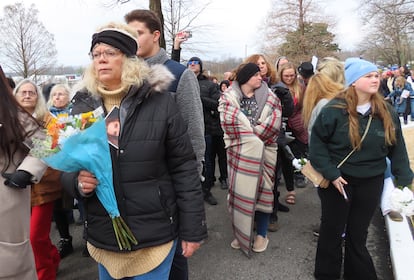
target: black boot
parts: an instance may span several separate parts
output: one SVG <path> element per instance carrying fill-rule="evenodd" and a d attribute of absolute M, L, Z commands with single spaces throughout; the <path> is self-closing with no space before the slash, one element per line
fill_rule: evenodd
<path fill-rule="evenodd" d="M 210 191 L 212 186 L 213 186 L 214 182 L 213 182 L 208 178 L 207 178 L 203 181 L 202 182 L 202 190 L 204 195 L 204 199 L 208 204 L 213 205 L 217 205 L 217 201 L 213 196 Z"/>
<path fill-rule="evenodd" d="M 278 211 L 283 212 L 288 212 L 291 210 L 286 206 L 284 205 L 279 202 L 278 205 Z"/>
<path fill-rule="evenodd" d="M 62 259 L 69 255 L 69 254 L 73 253 L 72 238 L 73 237 L 68 237 L 70 238 L 61 238 L 57 246 L 60 257 Z"/>
<path fill-rule="evenodd" d="M 227 178 L 223 178 L 225 179 L 220 179 L 221 187 L 220 185 L 221 189 L 225 190 L 223 189 L 228 189 L 228 182 Z"/>
<path fill-rule="evenodd" d="M 208 204 L 213 205 L 217 205 L 218 203 L 214 196 L 210 193 L 212 192 L 209 192 L 204 195 L 204 199 Z"/>

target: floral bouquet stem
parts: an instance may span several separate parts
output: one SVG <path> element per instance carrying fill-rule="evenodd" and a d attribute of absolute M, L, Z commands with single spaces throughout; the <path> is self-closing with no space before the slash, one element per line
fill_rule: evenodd
<path fill-rule="evenodd" d="M 117 241 L 120 250 L 131 250 L 131 241 L 133 245 L 137 245 L 139 243 L 138 242 L 129 228 L 126 224 L 121 216 L 117 216 L 119 217 L 113 217 L 111 218 Z"/>

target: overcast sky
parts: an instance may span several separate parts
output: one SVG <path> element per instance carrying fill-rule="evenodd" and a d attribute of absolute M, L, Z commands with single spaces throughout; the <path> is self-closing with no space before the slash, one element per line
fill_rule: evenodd
<path fill-rule="evenodd" d="M 132 0 L 128 3 L 109 8 L 103 6 L 112 0 L 21 0 L 27 8 L 34 2 L 39 12 L 38 19 L 42 22 L 48 31 L 54 34 L 58 53 L 58 65 L 75 66 L 89 64 L 88 52 L 90 47 L 90 37 L 98 27 L 112 21 L 123 22 L 123 17 L 128 11 L 138 8 L 148 8 L 148 0 Z M 199 25 L 208 25 L 208 32 L 193 32 L 192 43 L 202 42 L 201 47 L 205 46 L 205 52 L 199 55 L 205 59 L 218 60 L 229 57 L 242 57 L 259 51 L 258 32 L 263 28 L 263 22 L 270 8 L 270 0 L 251 0 L 247 1 L 233 0 L 211 0 L 211 3 L 194 24 Z M 359 29 L 359 24 L 352 9 L 356 8 L 356 0 L 330 0 L 326 10 L 338 19 L 337 30 L 333 33 L 337 35 L 338 42 L 343 50 L 352 50 L 361 39 L 361 33 Z M 4 5 L 14 4 L 17 0 L 1 0 L 0 6 L 2 17 Z"/>

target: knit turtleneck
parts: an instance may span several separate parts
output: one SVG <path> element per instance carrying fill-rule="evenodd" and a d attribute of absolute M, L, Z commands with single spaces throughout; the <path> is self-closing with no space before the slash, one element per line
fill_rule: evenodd
<path fill-rule="evenodd" d="M 106 110 L 108 112 L 110 112 L 114 106 L 115 106 L 119 107 L 122 99 L 125 95 L 127 91 L 127 87 L 123 87 L 119 89 L 111 91 L 109 91 L 101 87 L 98 87 L 98 90 L 102 97 L 103 102 Z"/>

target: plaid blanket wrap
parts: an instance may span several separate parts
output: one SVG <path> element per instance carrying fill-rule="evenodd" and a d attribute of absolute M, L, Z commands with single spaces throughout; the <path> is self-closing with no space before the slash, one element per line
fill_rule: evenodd
<path fill-rule="evenodd" d="M 239 241 L 242 251 L 249 257 L 251 253 L 253 238 L 253 232 L 254 214 L 256 210 L 267 213 L 271 213 L 273 209 L 273 194 L 277 149 L 276 139 L 279 133 L 282 118 L 280 101 L 267 87 L 264 93 L 262 89 L 262 102 L 259 102 L 258 94 L 254 94 L 258 101 L 260 114 L 255 127 L 251 125 L 248 119 L 240 109 L 241 92 L 233 88 L 223 94 L 219 101 L 219 108 L 221 125 L 223 129 L 228 161 L 229 177 L 229 191 L 227 201 L 229 211 L 231 215 L 234 235 Z M 261 108 L 259 103 L 263 103 Z"/>

